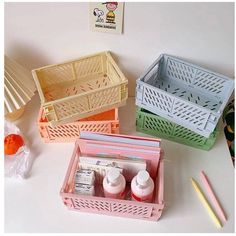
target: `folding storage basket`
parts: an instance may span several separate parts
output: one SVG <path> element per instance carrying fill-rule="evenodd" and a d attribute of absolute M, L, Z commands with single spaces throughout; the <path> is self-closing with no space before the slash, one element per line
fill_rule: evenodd
<path fill-rule="evenodd" d="M 234 83 L 232 79 L 205 69 L 168 55 L 163 54 L 156 60 L 143 76 L 137 80 L 136 97 L 136 105 L 152 112 L 189 129 L 199 134 L 208 138 L 215 128 L 226 104 L 234 88 Z"/>
<path fill-rule="evenodd" d="M 43 109 L 40 109 L 38 120 L 38 124 L 39 132 L 42 138 L 46 142 L 71 142 L 76 140 L 80 135 L 80 131 L 86 131 L 106 133 L 110 133 L 117 134 L 119 133 L 119 126 L 118 109 L 116 108 L 111 110 L 86 118 L 70 123 L 65 124 L 54 127 L 51 126 L 44 114 Z"/>
<path fill-rule="evenodd" d="M 162 138 L 197 148 L 205 150 L 210 150 L 213 146 L 219 132 L 217 127 L 210 136 L 211 137 L 207 138 L 192 131 L 182 126 L 176 124 L 166 119 L 152 113 L 142 108 L 137 108 L 136 113 L 136 129 L 141 132 L 156 136 Z"/>
<path fill-rule="evenodd" d="M 128 81 L 119 68 L 111 56 L 110 52 L 104 52 L 84 57 L 82 57 L 77 60 L 67 62 L 60 64 L 47 66 L 33 70 L 32 72 L 39 94 L 41 100 L 41 104 L 48 121 L 52 126 L 71 122 L 115 108 L 120 106 L 125 105 L 128 94 L 128 89 L 127 87 Z"/>
<path fill-rule="evenodd" d="M 65 205 L 71 210 L 117 216 L 142 219 L 155 221 L 159 219 L 162 213 L 164 206 L 163 198 L 164 178 L 164 167 L 161 149 L 160 148 L 160 139 L 154 139 L 131 136 L 108 134 L 108 141 L 99 141 L 95 139 L 90 139 L 83 137 L 83 131 L 80 137 L 77 141 L 69 165 L 60 194 Z M 150 170 L 150 174 L 155 181 L 154 200 L 152 203 L 139 202 L 128 200 L 122 200 L 107 198 L 103 197 L 101 185 L 95 187 L 96 196 L 90 196 L 75 194 L 74 191 L 74 181 L 75 173 L 79 165 L 79 156 L 82 154 L 95 155 L 101 153 L 111 154 L 111 156 L 117 155 L 126 156 L 135 156 L 145 160 L 149 159 Z M 117 141 L 118 140 L 111 142 L 114 137 L 117 139 L 131 139 L 131 142 L 153 142 L 157 144 L 153 146 L 139 145 L 141 144 L 135 145 L 131 143 L 125 143 Z"/>

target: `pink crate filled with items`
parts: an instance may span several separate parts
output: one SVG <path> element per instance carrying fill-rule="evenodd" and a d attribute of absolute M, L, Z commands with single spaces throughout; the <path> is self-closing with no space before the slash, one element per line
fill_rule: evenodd
<path fill-rule="evenodd" d="M 163 194 L 164 188 L 164 175 L 163 152 L 160 146 L 160 140 L 151 138 L 113 134 L 107 134 L 88 132 L 82 131 L 80 137 L 76 142 L 75 146 L 60 193 L 64 204 L 71 210 L 115 216 L 126 217 L 146 220 L 157 221 L 161 216 L 164 206 Z M 149 181 L 153 183 L 153 187 L 150 199 L 140 198 L 134 197 L 133 188 L 134 179 L 142 172 L 148 173 Z M 115 169 L 125 180 L 125 186 L 122 194 L 114 195 L 107 195 L 107 191 L 105 191 L 107 177 Z M 78 186 L 84 186 L 81 188 Z"/>
<path fill-rule="evenodd" d="M 48 121 L 43 109 L 40 109 L 38 117 L 38 127 L 41 138 L 46 142 L 72 142 L 79 138 L 81 131 L 87 131 L 103 133 L 107 133 L 118 134 L 119 132 L 119 126 L 118 109 L 116 108 L 111 110 L 104 112 L 73 122 L 62 125 L 60 125 L 53 127 Z"/>

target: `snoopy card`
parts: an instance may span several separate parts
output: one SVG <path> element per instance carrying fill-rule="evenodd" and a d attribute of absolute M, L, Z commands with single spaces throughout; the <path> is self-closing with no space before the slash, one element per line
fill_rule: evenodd
<path fill-rule="evenodd" d="M 93 31 L 105 32 L 110 33 L 115 33 L 120 34 L 122 33 L 123 19 L 123 11 L 124 3 L 118 2 L 90 2 L 90 29 Z"/>

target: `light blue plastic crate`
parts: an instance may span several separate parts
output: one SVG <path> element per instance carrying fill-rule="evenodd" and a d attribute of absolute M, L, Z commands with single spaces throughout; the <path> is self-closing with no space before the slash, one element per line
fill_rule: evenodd
<path fill-rule="evenodd" d="M 166 54 L 162 54 L 150 67 L 144 75 L 137 80 L 136 95 L 136 105 L 158 115 L 189 129 L 199 134 L 208 138 L 215 128 L 226 104 L 234 88 L 234 81 L 226 76 L 213 72 Z"/>

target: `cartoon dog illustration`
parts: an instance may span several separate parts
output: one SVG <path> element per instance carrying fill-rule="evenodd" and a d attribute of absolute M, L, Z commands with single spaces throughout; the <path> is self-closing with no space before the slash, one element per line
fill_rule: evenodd
<path fill-rule="evenodd" d="M 97 16 L 97 18 L 96 22 L 104 22 L 104 19 L 101 17 L 105 14 L 104 13 L 103 11 L 98 9 L 99 8 L 95 8 L 93 12 L 94 16 Z"/>
<path fill-rule="evenodd" d="M 106 23 L 111 23 L 115 24 L 115 16 L 114 12 L 117 8 L 118 4 L 118 2 L 106 2 L 102 4 L 106 4 L 106 9 L 107 7 L 108 12 L 106 16 Z"/>

